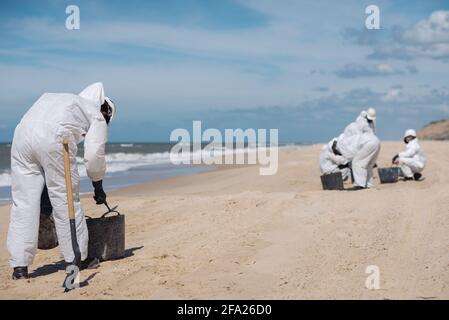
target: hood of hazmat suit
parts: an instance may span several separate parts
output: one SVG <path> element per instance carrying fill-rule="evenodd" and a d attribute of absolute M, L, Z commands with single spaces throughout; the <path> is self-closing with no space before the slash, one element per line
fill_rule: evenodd
<path fill-rule="evenodd" d="M 66 262 L 72 262 L 74 257 L 71 239 L 68 213 L 67 194 L 64 171 L 63 150 L 63 138 L 69 138 L 69 151 L 77 237 L 83 261 L 87 256 L 88 232 L 79 197 L 79 179 L 76 156 L 78 143 L 84 139 L 84 162 L 88 176 L 94 181 L 102 180 L 106 171 L 105 146 L 107 139 L 107 124 L 99 109 L 104 100 L 104 91 L 102 83 L 94 83 L 82 91 L 79 95 L 67 93 L 45 93 L 38 99 L 23 117 L 15 130 L 11 151 L 12 197 L 11 217 L 8 235 L 8 249 L 10 253 L 10 262 L 13 267 L 31 265 L 37 248 L 41 194 L 45 184 L 48 188 L 48 192 L 53 209 L 53 215 L 60 248 Z"/>
<path fill-rule="evenodd" d="M 366 117 L 366 112 L 362 111 L 355 121 L 351 123 L 344 129 L 343 133 L 345 136 L 349 136 L 366 133 L 367 132 L 375 132 L 375 125 L 374 121 L 370 123 L 368 121 Z"/>
<path fill-rule="evenodd" d="M 92 84 L 79 93 L 79 96 L 94 103 L 95 105 L 99 107 L 100 106 L 104 103 L 105 99 L 103 84 L 99 82 L 97 83 Z"/>
<path fill-rule="evenodd" d="M 413 129 L 410 129 L 406 130 L 406 131 L 403 137 L 405 140 L 405 138 L 410 136 L 416 138 L 417 136 L 417 134 L 415 130 Z"/>

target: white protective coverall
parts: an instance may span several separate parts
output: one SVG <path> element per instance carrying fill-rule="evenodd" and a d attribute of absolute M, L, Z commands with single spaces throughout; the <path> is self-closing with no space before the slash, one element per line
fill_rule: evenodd
<path fill-rule="evenodd" d="M 372 187 L 373 173 L 373 167 L 377 160 L 378 156 L 380 152 L 380 141 L 374 133 L 370 132 L 365 132 L 367 133 L 362 134 L 358 140 L 357 151 L 352 161 L 352 167 L 354 182 L 354 186 L 368 188 Z"/>
<path fill-rule="evenodd" d="M 409 178 L 413 177 L 414 173 L 418 173 L 422 172 L 425 166 L 426 162 L 426 158 L 424 153 L 420 146 L 417 137 L 407 144 L 406 151 L 399 153 L 399 164 L 402 171 L 405 177 Z"/>
<path fill-rule="evenodd" d="M 343 180 L 346 180 L 350 175 L 350 168 L 339 169 L 337 166 L 347 164 L 348 160 L 342 156 L 338 155 L 335 155 L 332 149 L 333 144 L 336 139 L 332 139 L 327 145 L 324 145 L 320 153 L 320 168 L 321 174 L 329 174 L 338 172 L 342 173 Z"/>
<path fill-rule="evenodd" d="M 344 158 L 348 159 L 348 161 L 352 161 L 355 155 L 358 150 L 359 142 L 360 138 L 363 134 L 368 133 L 374 134 L 375 132 L 374 122 L 371 124 L 367 122 L 366 115 L 366 111 L 362 111 L 355 121 L 351 123 L 345 128 L 343 132 L 338 138 L 338 149 L 342 154 Z"/>
<path fill-rule="evenodd" d="M 345 159 L 349 160 L 347 161 L 352 161 L 358 151 L 359 147 L 359 141 L 362 135 L 362 133 L 358 133 L 360 134 L 348 135 L 342 134 L 338 137 L 337 142 L 337 148 Z"/>
<path fill-rule="evenodd" d="M 40 212 L 40 200 L 42 191 L 46 183 L 53 210 L 53 215 L 60 249 L 66 262 L 74 261 L 69 222 L 63 155 L 63 137 L 69 137 L 69 145 L 72 183 L 74 202 L 77 237 L 82 260 L 87 259 L 88 232 L 83 211 L 79 199 L 79 178 L 76 157 L 78 144 L 85 136 L 84 149 L 84 160 L 88 176 L 94 181 L 102 180 L 106 171 L 105 152 L 105 145 L 107 141 L 107 124 L 99 109 L 104 101 L 104 91 L 102 83 L 93 83 L 78 95 L 65 93 L 45 93 L 39 98 L 24 116 L 15 129 L 11 152 L 12 194 L 12 205 L 7 244 L 10 255 L 10 263 L 12 267 L 27 266 L 32 263 L 37 249 Z"/>
<path fill-rule="evenodd" d="M 371 187 L 373 174 L 372 170 L 380 151 L 380 141 L 373 132 L 365 132 L 365 133 L 348 136 L 343 134 L 339 136 L 337 144 L 337 149 L 341 152 L 343 157 L 349 161 L 352 161 L 352 169 L 354 181 L 354 186 L 367 187 Z"/>

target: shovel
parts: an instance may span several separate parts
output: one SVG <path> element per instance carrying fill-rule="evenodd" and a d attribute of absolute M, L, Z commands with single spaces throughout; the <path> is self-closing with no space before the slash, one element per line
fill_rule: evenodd
<path fill-rule="evenodd" d="M 71 264 L 71 266 L 68 266 L 67 270 L 74 270 L 74 272 L 78 272 L 81 265 L 81 254 L 77 239 L 76 231 L 75 214 L 73 199 L 72 186 L 70 165 L 69 152 L 69 141 L 67 137 L 64 137 L 63 142 L 63 150 L 64 164 L 66 185 L 67 195 L 67 202 L 68 206 L 70 227 L 72 247 L 74 254 L 74 260 Z M 75 288 L 71 279 L 72 277 L 77 278 L 73 276 L 73 272 L 69 272 L 66 277 L 63 285 L 65 289 L 65 292 L 69 291 Z"/>
<path fill-rule="evenodd" d="M 119 212 L 115 210 L 118 208 L 118 205 L 117 205 L 112 208 L 111 209 L 107 202 L 105 199 L 104 203 L 108 210 L 104 215 L 103 213 L 103 216 L 107 215 L 109 213 L 114 212 L 118 213 Z"/>

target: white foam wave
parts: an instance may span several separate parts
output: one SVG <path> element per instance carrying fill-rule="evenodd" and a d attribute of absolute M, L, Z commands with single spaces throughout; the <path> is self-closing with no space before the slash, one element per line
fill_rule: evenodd
<path fill-rule="evenodd" d="M 6 187 L 11 185 L 11 176 L 9 172 L 2 172 L 4 173 L 0 173 L 0 187 Z"/>
<path fill-rule="evenodd" d="M 126 171 L 132 168 L 149 165 L 161 164 L 170 162 L 169 152 L 144 154 L 140 153 L 125 153 L 122 152 L 118 153 L 114 153 L 106 155 L 107 169 L 107 173 L 113 173 L 117 172 Z M 80 177 L 86 177 L 87 175 L 83 160 L 81 157 L 77 157 L 78 166 L 80 175 Z"/>
<path fill-rule="evenodd" d="M 172 162 L 173 156 L 170 160 L 170 152 L 154 153 L 129 153 L 119 152 L 119 153 L 106 154 L 107 168 L 107 173 L 113 173 L 126 171 L 138 167 L 161 164 L 167 164 Z M 186 152 L 174 157 L 176 159 L 175 163 L 183 163 L 183 160 L 188 160 L 193 161 L 199 159 L 218 157 L 233 153 L 238 154 L 256 152 L 256 148 L 237 149 L 237 150 L 223 148 L 219 148 L 212 151 L 199 150 L 192 153 Z M 6 187 L 11 185 L 11 176 L 9 171 L 6 171 L 0 174 L 0 187 Z M 82 157 L 77 157 L 78 168 L 80 177 L 83 178 L 87 177 L 86 171 Z"/>

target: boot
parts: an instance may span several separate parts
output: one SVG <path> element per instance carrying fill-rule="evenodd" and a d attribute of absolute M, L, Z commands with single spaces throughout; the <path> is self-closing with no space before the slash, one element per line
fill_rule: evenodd
<path fill-rule="evenodd" d="M 354 191 L 363 190 L 367 189 L 367 188 L 360 186 L 355 186 L 349 189 L 346 190 L 350 191 Z"/>
<path fill-rule="evenodd" d="M 81 262 L 81 265 L 80 270 L 93 269 L 99 268 L 100 262 L 98 258 L 86 258 L 85 260 Z"/>
<path fill-rule="evenodd" d="M 12 275 L 12 279 L 15 280 L 24 279 L 28 279 L 29 277 L 28 272 L 28 268 L 26 267 L 15 267 Z"/>

